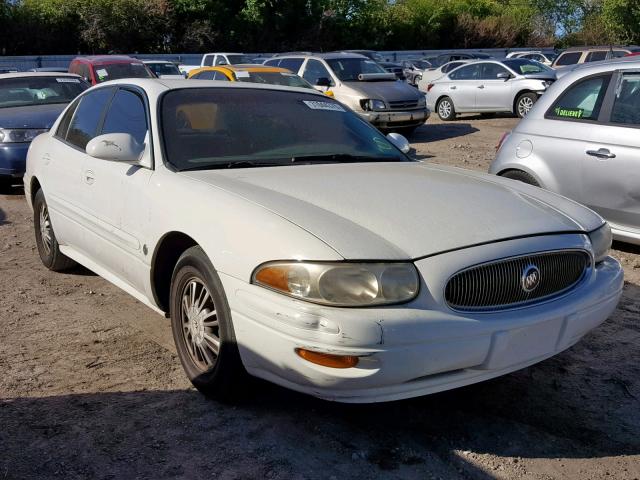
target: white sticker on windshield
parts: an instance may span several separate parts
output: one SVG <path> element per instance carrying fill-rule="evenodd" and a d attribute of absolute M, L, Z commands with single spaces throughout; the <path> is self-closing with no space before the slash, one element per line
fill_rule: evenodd
<path fill-rule="evenodd" d="M 101 78 L 109 76 L 108 75 L 108 73 L 106 69 L 100 69 L 96 70 L 97 75 Z"/>
<path fill-rule="evenodd" d="M 236 71 L 235 74 L 237 78 L 250 78 L 250 73 L 246 71 Z"/>
<path fill-rule="evenodd" d="M 316 110 L 325 110 L 343 112 L 347 111 L 340 105 L 336 103 L 317 101 L 302 101 L 310 108 Z"/>
<path fill-rule="evenodd" d="M 80 80 L 76 78 L 56 78 L 56 81 L 60 83 L 80 83 Z"/>

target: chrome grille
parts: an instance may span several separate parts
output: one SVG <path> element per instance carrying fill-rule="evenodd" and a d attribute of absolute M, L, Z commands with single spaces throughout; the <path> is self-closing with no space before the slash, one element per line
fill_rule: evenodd
<path fill-rule="evenodd" d="M 584 251 L 570 250 L 566 251 L 545 252 L 538 254 L 515 257 L 479 265 L 460 271 L 450 278 L 445 288 L 445 300 L 450 307 L 456 310 L 471 311 L 494 310 L 504 309 L 542 301 L 566 292 L 574 287 L 581 281 L 590 265 L 590 256 Z M 525 271 L 529 272 L 531 266 L 536 266 L 539 273 L 537 286 L 528 292 L 522 284 L 527 284 L 523 279 Z"/>
<path fill-rule="evenodd" d="M 393 101 L 389 102 L 389 107 L 392 109 L 406 109 L 417 108 L 418 104 L 418 100 L 410 100 L 408 101 Z"/>

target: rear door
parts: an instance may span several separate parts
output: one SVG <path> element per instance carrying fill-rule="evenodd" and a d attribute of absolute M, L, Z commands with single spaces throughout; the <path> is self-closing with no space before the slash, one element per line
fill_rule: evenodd
<path fill-rule="evenodd" d="M 635 230 L 640 233 L 640 71 L 618 72 L 612 81 L 603 106 L 599 127 L 586 142 L 582 174 L 582 199 L 585 204 L 599 213 L 614 225 L 624 230 Z"/>
<path fill-rule="evenodd" d="M 476 96 L 481 84 L 480 76 L 481 64 L 472 64 L 460 68 L 451 72 L 449 76 L 450 81 L 445 89 L 444 93 L 448 95 L 453 101 L 456 111 L 475 111 L 476 107 Z"/>
<path fill-rule="evenodd" d="M 94 158 L 87 155 L 84 167 L 84 204 L 90 219 L 88 223 L 89 251 L 91 258 L 103 267 L 139 291 L 144 291 L 144 286 L 148 273 L 145 254 L 143 233 L 148 221 L 149 203 L 146 197 L 147 186 L 153 173 L 152 169 L 118 162 Z M 120 87 L 111 100 L 102 123 L 99 127 L 99 134 L 118 133 L 127 133 L 133 136 L 138 142 L 147 146 L 145 155 L 151 155 L 148 103 L 142 91 L 134 87 Z"/>

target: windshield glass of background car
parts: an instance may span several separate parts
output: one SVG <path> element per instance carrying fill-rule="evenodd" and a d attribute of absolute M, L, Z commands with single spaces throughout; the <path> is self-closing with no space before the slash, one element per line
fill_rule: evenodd
<path fill-rule="evenodd" d="M 149 69 L 147 69 L 145 65 L 140 63 L 116 63 L 112 64 L 94 66 L 95 75 L 98 82 L 102 82 L 110 80 L 126 78 L 152 78 L 152 75 Z"/>
<path fill-rule="evenodd" d="M 232 55 L 226 55 L 229 64 L 233 65 L 244 64 L 249 64 L 253 63 L 252 60 L 252 56 L 248 55 L 234 54 L 230 54 Z"/>
<path fill-rule="evenodd" d="M 156 76 L 167 75 L 181 75 L 181 73 L 176 65 L 171 63 L 152 63 L 147 65 L 153 72 Z"/>
<path fill-rule="evenodd" d="M 26 77 L 22 78 L 10 78 L 0 80 L 0 108 L 19 107 L 33 105 L 64 103 L 68 103 L 88 87 L 86 83 L 78 78 L 68 77 Z"/>
<path fill-rule="evenodd" d="M 571 86 L 564 92 L 547 113 L 548 117 L 557 119 L 580 120 L 597 120 L 604 96 L 610 79 L 609 75 L 603 76 L 588 78 L 577 83 Z"/>
<path fill-rule="evenodd" d="M 514 59 L 512 60 L 505 60 L 503 63 L 517 73 L 521 75 L 544 73 L 550 72 L 553 70 L 539 62 L 534 61 L 526 59 Z"/>
<path fill-rule="evenodd" d="M 343 81 L 358 81 L 358 76 L 361 74 L 381 74 L 389 73 L 374 61 L 366 58 L 347 58 L 343 59 L 331 59 L 326 61 L 338 78 Z"/>
<path fill-rule="evenodd" d="M 244 82 L 268 84 L 288 86 L 293 87 L 312 88 L 309 84 L 295 74 L 286 72 L 266 72 L 262 71 L 260 72 L 236 72 L 235 75 L 238 82 Z"/>
<path fill-rule="evenodd" d="M 293 159 L 298 162 L 329 161 L 332 155 L 364 157 L 372 161 L 409 161 L 379 131 L 332 99 L 317 95 L 260 89 L 232 88 L 190 88 L 171 91 L 164 95 L 161 106 L 162 129 L 167 161 L 180 170 L 218 168 L 237 162 L 291 164 Z"/>

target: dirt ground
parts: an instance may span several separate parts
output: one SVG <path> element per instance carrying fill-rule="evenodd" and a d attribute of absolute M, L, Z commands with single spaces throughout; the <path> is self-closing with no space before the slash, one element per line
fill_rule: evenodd
<path fill-rule="evenodd" d="M 573 348 L 536 366 L 478 385 L 411 400 L 371 405 L 343 405 L 320 401 L 255 380 L 250 397 L 243 405 L 229 406 L 206 400 L 187 383 L 174 351 L 168 322 L 110 284 L 81 267 L 67 274 L 52 274 L 41 265 L 34 244 L 32 219 L 21 191 L 15 188 L 0 197 L 0 480 L 31 478 L 97 479 L 160 478 L 273 479 L 582 479 L 640 479 L 640 249 L 616 244 L 613 254 L 623 262 L 627 279 L 623 300 L 610 319 Z M 412 137 L 417 156 L 428 161 L 487 171 L 500 135 L 515 125 L 515 119 L 469 117 L 445 124 L 432 119 Z"/>

